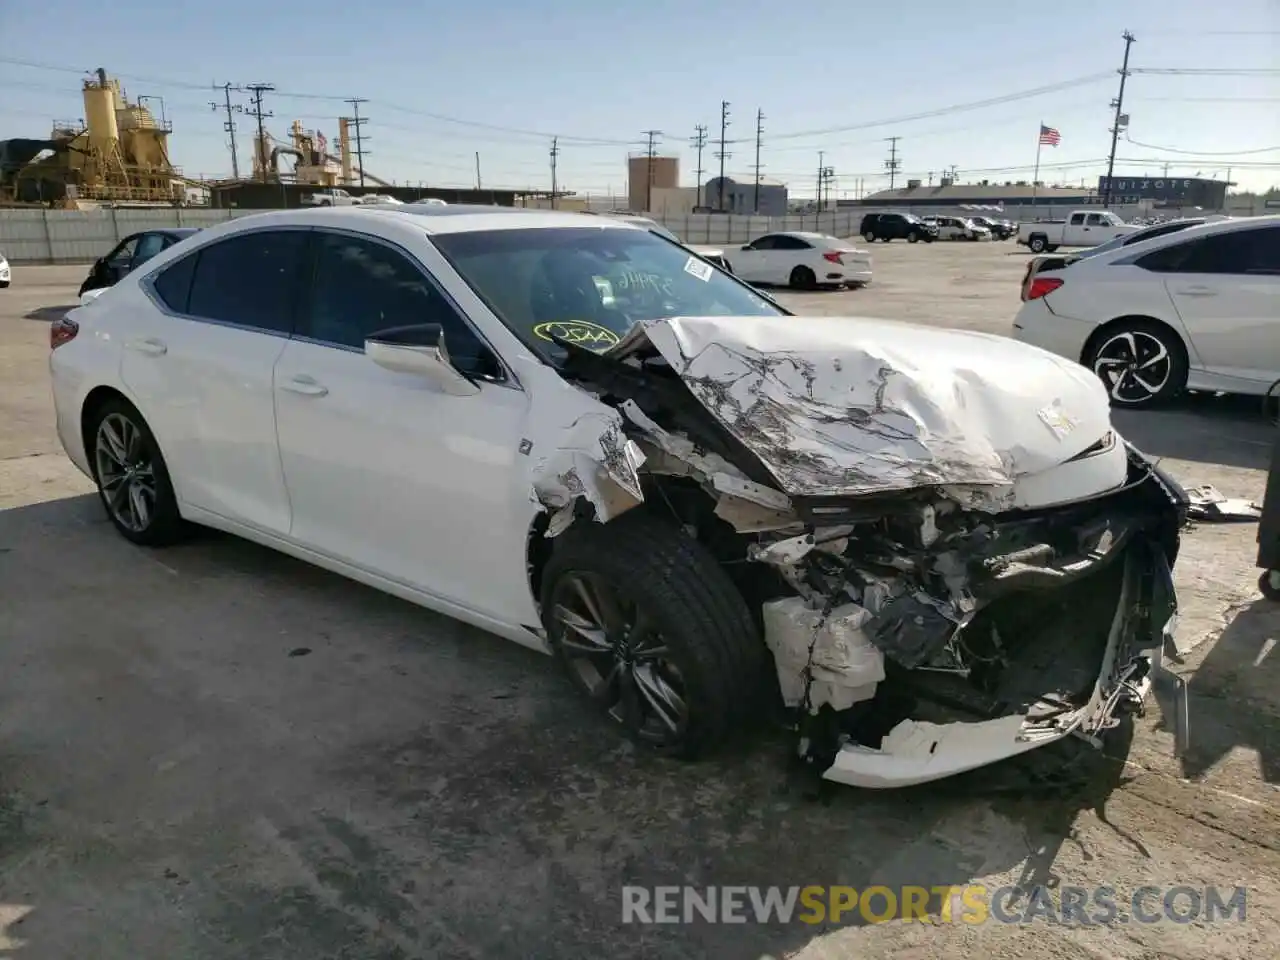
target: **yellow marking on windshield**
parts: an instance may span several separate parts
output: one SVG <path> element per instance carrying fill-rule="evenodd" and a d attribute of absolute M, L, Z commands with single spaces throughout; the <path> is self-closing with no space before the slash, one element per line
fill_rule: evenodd
<path fill-rule="evenodd" d="M 586 321 L 548 321 L 536 325 L 533 329 L 534 335 L 543 340 L 552 341 L 557 338 L 596 352 L 602 352 L 615 345 L 621 340 L 614 331 L 600 325 Z"/>

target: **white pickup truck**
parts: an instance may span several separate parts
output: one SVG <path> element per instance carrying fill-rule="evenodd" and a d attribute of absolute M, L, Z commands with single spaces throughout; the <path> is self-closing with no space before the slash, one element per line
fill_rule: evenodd
<path fill-rule="evenodd" d="M 1061 246 L 1074 247 L 1092 247 L 1136 230 L 1137 226 L 1126 223 L 1113 213 L 1106 211 L 1077 210 L 1072 212 L 1065 220 L 1041 220 L 1032 222 L 1020 223 L 1018 228 L 1017 243 L 1029 247 L 1033 253 L 1052 252 Z"/>
<path fill-rule="evenodd" d="M 300 200 L 301 205 L 312 206 L 352 206 L 361 204 L 361 198 L 351 196 L 346 190 L 338 188 L 323 188 L 305 196 Z"/>

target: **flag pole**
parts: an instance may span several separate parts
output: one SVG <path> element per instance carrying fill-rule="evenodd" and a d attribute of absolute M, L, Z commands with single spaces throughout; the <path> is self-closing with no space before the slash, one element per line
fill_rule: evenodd
<path fill-rule="evenodd" d="M 1042 120 L 1038 126 L 1037 139 L 1037 148 L 1035 164 L 1033 175 L 1033 207 L 1037 206 L 1038 190 L 1038 174 L 1043 143 L 1043 132 L 1044 126 Z"/>

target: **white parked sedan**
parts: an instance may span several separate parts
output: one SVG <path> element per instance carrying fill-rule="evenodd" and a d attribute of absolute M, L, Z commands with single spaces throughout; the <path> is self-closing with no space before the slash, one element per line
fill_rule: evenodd
<path fill-rule="evenodd" d="M 0 250 L 0 289 L 7 288 L 11 282 L 11 268 L 3 252 Z"/>
<path fill-rule="evenodd" d="M 1187 389 L 1262 396 L 1280 377 L 1280 215 L 1213 221 L 1177 229 L 1173 225 L 1156 237 L 1079 259 L 1058 269 L 1029 272 L 1022 294 L 1024 302 L 1014 323 L 1014 337 L 1088 366 L 1105 382 L 1113 404 L 1136 407 L 1164 401 Z"/>
<path fill-rule="evenodd" d="M 820 285 L 861 287 L 872 280 L 872 263 L 870 254 L 855 247 L 852 243 L 819 233 L 795 231 L 767 234 L 743 246 L 731 256 L 733 272 L 747 282 L 790 286 L 801 289 L 811 289 Z"/>
<path fill-rule="evenodd" d="M 832 781 L 882 788 L 936 779 L 1052 744 L 1087 746 L 1143 700 L 1175 607 L 1171 576 L 1185 499 L 1173 482 L 1114 433 L 1104 390 L 1088 370 L 1001 337 L 865 319 L 798 318 L 679 246 L 625 223 L 552 212 L 408 205 L 380 210 L 337 208 L 259 213 L 205 230 L 167 250 L 51 327 L 51 367 L 58 433 L 70 459 L 96 483 L 111 524 L 133 543 L 155 547 L 180 538 L 189 522 L 227 530 L 555 656 L 578 689 L 635 739 L 681 756 L 694 756 L 751 725 L 771 703 L 788 707 L 804 731 L 796 747 Z"/>

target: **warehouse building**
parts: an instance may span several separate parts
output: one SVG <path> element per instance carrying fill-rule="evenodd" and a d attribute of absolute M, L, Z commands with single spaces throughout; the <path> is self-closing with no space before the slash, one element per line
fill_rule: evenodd
<path fill-rule="evenodd" d="M 754 177 L 739 179 L 727 176 L 723 180 L 723 197 L 721 193 L 721 178 L 715 177 L 707 181 L 703 193 L 704 204 L 714 210 L 735 214 L 748 214 L 757 213 L 762 216 L 784 217 L 788 212 L 788 189 L 786 184 L 778 180 L 761 176 L 759 180 L 757 206 L 757 183 Z"/>

